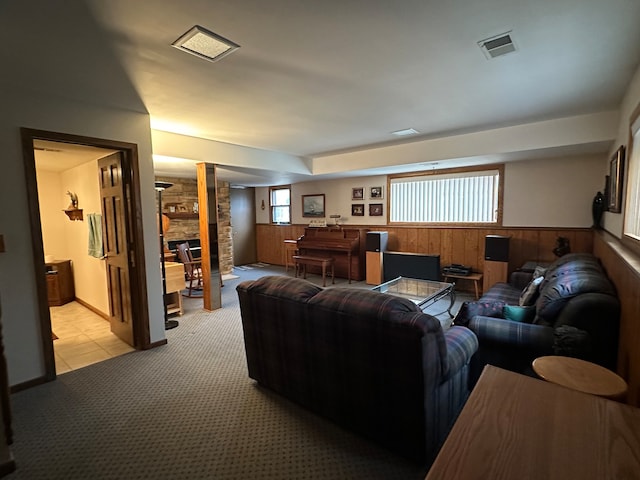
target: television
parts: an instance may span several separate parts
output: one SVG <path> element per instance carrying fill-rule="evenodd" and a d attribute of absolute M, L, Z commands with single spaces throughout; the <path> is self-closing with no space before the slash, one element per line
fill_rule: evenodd
<path fill-rule="evenodd" d="M 404 277 L 437 281 L 441 281 L 440 259 L 440 255 L 433 255 L 413 253 L 397 252 L 383 252 L 383 281 L 386 282 L 401 276 Z"/>

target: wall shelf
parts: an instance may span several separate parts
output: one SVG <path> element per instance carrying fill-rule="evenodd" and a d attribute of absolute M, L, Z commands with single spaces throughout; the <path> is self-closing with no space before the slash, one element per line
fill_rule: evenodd
<path fill-rule="evenodd" d="M 64 210 L 65 214 L 69 217 L 69 219 L 73 221 L 78 220 L 82 221 L 83 219 L 83 210 L 81 209 L 66 209 L 68 210 Z"/>

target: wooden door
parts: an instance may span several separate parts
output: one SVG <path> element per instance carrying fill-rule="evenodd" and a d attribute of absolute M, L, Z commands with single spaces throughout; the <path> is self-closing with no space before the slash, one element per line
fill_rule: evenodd
<path fill-rule="evenodd" d="M 125 193 L 125 182 L 123 178 L 122 157 L 121 153 L 117 152 L 98 161 L 102 214 L 102 221 L 104 252 L 106 261 L 111 331 L 117 336 L 131 346 L 135 346 L 132 316 L 131 289 L 129 271 L 128 225 L 127 218 L 129 210 Z"/>
<path fill-rule="evenodd" d="M 256 235 L 256 227 L 255 196 L 253 188 L 238 189 L 232 188 L 230 194 L 230 205 L 233 247 L 234 265 L 245 265 L 257 262 Z"/>

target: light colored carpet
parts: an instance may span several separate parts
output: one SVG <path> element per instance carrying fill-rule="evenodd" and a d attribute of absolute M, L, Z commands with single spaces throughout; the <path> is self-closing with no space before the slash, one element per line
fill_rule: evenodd
<path fill-rule="evenodd" d="M 426 473 L 425 469 L 391 453 L 319 417 L 256 385 L 247 375 L 240 317 L 235 286 L 242 280 L 285 270 L 266 266 L 242 272 L 240 278 L 227 281 L 223 290 L 223 308 L 212 313 L 201 311 L 201 299 L 184 299 L 188 313 L 180 318 L 180 327 L 167 331 L 168 344 L 151 350 L 134 352 L 61 375 L 55 381 L 12 395 L 15 441 L 12 447 L 18 470 L 4 478 L 13 479 L 372 479 L 423 479 Z"/>

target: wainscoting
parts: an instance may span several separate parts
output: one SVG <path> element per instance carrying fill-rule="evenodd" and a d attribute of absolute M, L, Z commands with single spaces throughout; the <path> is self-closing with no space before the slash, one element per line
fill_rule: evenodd
<path fill-rule="evenodd" d="M 640 256 L 625 248 L 617 238 L 605 232 L 599 232 L 594 237 L 594 254 L 599 258 L 616 287 L 621 303 L 621 313 L 620 336 L 618 360 L 618 372 L 629 384 L 627 403 L 640 407 L 640 295 Z"/>
<path fill-rule="evenodd" d="M 485 235 L 503 235 L 511 237 L 510 248 L 509 273 L 528 261 L 551 262 L 556 258 L 553 253 L 558 235 L 569 239 L 572 252 L 590 252 L 599 257 L 617 289 L 622 305 L 618 372 L 629 384 L 627 403 L 640 407 L 640 295 L 640 257 L 622 246 L 619 240 L 606 232 L 575 228 L 519 228 L 515 227 L 490 229 L 478 228 L 455 228 L 437 227 L 429 228 L 349 225 L 349 227 L 360 227 L 372 230 L 389 232 L 388 250 L 432 254 L 437 253 L 441 254 L 441 265 L 459 263 L 471 266 L 474 270 L 483 271 Z M 284 265 L 284 239 L 296 239 L 304 233 L 305 225 L 282 226 L 259 224 L 257 228 L 258 261 L 278 265 Z"/>
<path fill-rule="evenodd" d="M 593 252 L 593 230 L 572 228 L 564 229 L 540 228 L 457 228 L 435 227 L 427 228 L 413 227 L 366 226 L 350 225 L 347 228 L 367 228 L 374 231 L 388 231 L 388 250 L 428 254 L 441 254 L 440 262 L 442 266 L 454 263 L 469 265 L 476 271 L 484 271 L 484 244 L 486 235 L 502 235 L 511 237 L 510 247 L 509 273 L 528 261 L 551 262 L 556 258 L 553 253 L 558 236 L 569 238 L 572 252 Z M 305 225 L 280 226 L 276 225 L 258 224 L 257 229 L 257 239 L 258 261 L 273 264 L 284 265 L 284 239 L 298 239 L 304 232 Z"/>

